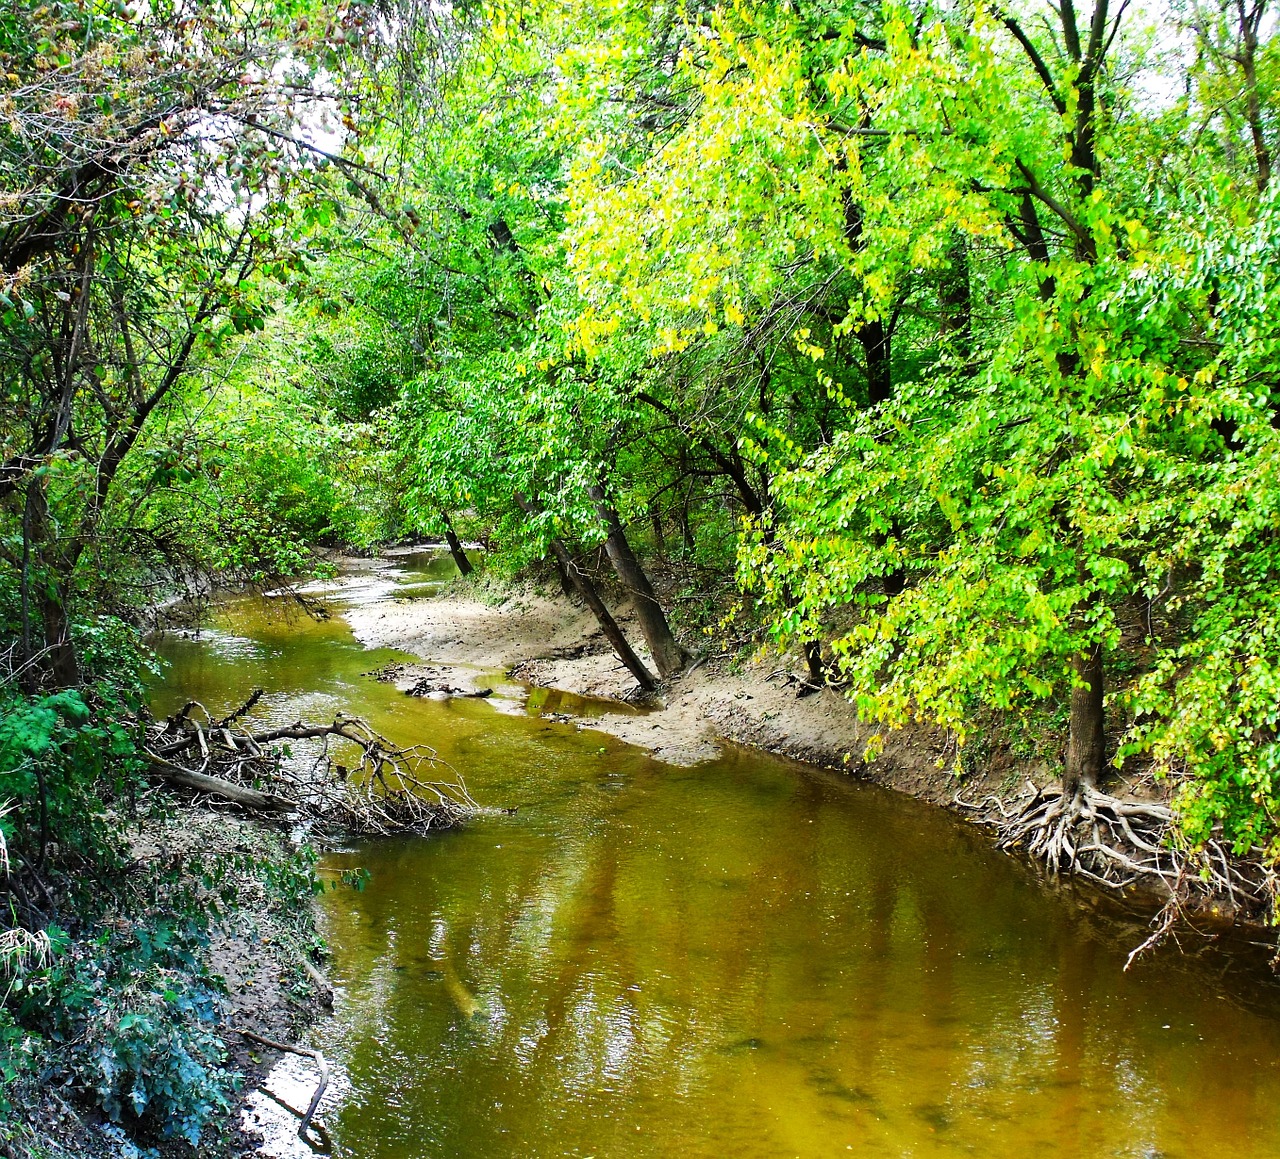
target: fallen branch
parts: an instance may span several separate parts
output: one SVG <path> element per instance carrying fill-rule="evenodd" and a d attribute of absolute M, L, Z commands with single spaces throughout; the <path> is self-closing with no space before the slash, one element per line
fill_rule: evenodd
<path fill-rule="evenodd" d="M 363 720 L 338 714 L 331 723 L 319 725 L 302 721 L 252 732 L 234 722 L 255 703 L 253 697 L 240 709 L 216 721 L 204 706 L 194 701 L 148 730 L 146 757 L 168 782 L 262 813 L 296 815 L 324 829 L 365 836 L 423 833 L 457 825 L 480 810 L 460 779 L 438 780 L 437 770 L 447 768 L 427 746 L 400 747 L 378 734 Z M 295 758 L 274 746 L 287 741 L 309 742 L 311 760 Z"/>
<path fill-rule="evenodd" d="M 272 795 L 217 777 L 187 769 L 152 753 L 148 752 L 147 757 L 151 764 L 162 771 L 163 776 L 171 783 L 213 795 L 254 810 L 265 812 L 292 812 L 298 809 L 297 803 L 286 798 Z"/>
<path fill-rule="evenodd" d="M 297 1135 L 305 1140 L 308 1129 L 329 1083 L 329 1070 L 326 1060 L 320 1051 L 304 1047 L 277 1042 L 243 1029 L 237 1029 L 237 1033 L 248 1040 L 278 1051 L 310 1058 L 316 1062 L 320 1075 L 320 1079 L 306 1112 L 302 1116 Z"/>
<path fill-rule="evenodd" d="M 334 995 L 332 986 L 320 971 L 304 956 L 300 960 L 304 971 L 317 991 L 317 996 L 322 1005 L 331 1009 L 334 1003 Z"/>

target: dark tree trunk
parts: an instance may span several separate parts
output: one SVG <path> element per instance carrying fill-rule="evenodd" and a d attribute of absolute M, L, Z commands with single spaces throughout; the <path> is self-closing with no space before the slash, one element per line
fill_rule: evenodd
<path fill-rule="evenodd" d="M 873 406 L 889 401 L 892 395 L 891 358 L 891 337 L 883 322 L 878 319 L 868 322 L 857 329 L 856 337 L 863 348 L 867 378 L 869 403 Z"/>
<path fill-rule="evenodd" d="M 1066 762 L 1063 780 L 1064 795 L 1073 798 L 1085 790 L 1096 789 L 1101 779 L 1105 760 L 1104 711 L 1104 675 L 1101 645 L 1097 645 L 1090 651 L 1077 655 L 1072 662 L 1075 674 L 1082 683 L 1072 688 Z"/>
<path fill-rule="evenodd" d="M 964 236 L 958 232 L 948 252 L 948 265 L 940 289 L 940 303 L 941 309 L 940 330 L 944 341 L 958 358 L 967 362 L 972 357 L 972 319 L 970 274 L 967 248 Z"/>
<path fill-rule="evenodd" d="M 552 539 L 550 545 L 551 549 L 561 567 L 596 618 L 604 634 L 620 659 L 645 691 L 653 691 L 656 686 L 655 680 L 637 656 L 599 595 L 590 579 L 581 570 L 558 539 Z M 515 496 L 515 502 L 528 516 L 536 513 L 532 504 L 521 496 Z"/>
<path fill-rule="evenodd" d="M 558 540 L 552 540 L 552 549 L 575 587 L 595 616 L 602 630 L 619 657 L 645 691 L 653 691 L 656 686 L 654 679 L 634 652 L 618 625 L 604 604 L 590 579 L 581 570 Z"/>
<path fill-rule="evenodd" d="M 565 597 L 571 599 L 577 594 L 568 573 L 557 555 L 553 552 L 549 557 L 554 564 L 562 591 Z"/>
<path fill-rule="evenodd" d="M 826 666 L 821 655 L 821 647 L 818 640 L 809 640 L 804 643 L 803 649 L 811 683 L 820 687 L 825 686 L 826 682 Z"/>
<path fill-rule="evenodd" d="M 670 676 L 685 668 L 689 655 L 674 637 L 652 585 L 631 548 L 616 510 L 608 502 L 604 488 L 594 485 L 588 491 L 608 531 L 605 549 L 617 577 L 631 595 L 640 627 L 661 676 Z"/>
<path fill-rule="evenodd" d="M 655 551 L 661 559 L 666 557 L 666 544 L 663 523 L 661 513 L 657 508 L 652 508 L 650 514 L 651 524 L 653 531 Z"/>
<path fill-rule="evenodd" d="M 42 588 L 39 600 L 41 616 L 43 621 L 46 658 L 45 666 L 55 686 L 60 689 L 73 688 L 81 682 L 77 655 L 70 633 L 70 627 L 65 604 L 65 593 L 60 584 L 51 593 Z"/>
<path fill-rule="evenodd" d="M 884 593 L 891 598 L 900 595 L 906 588 L 906 574 L 904 569 L 898 568 L 885 574 L 882 581 Z M 890 536 L 900 543 L 902 536 L 902 528 L 900 522 L 894 517 L 891 527 Z M 877 535 L 879 546 L 883 547 L 888 537 Z"/>
<path fill-rule="evenodd" d="M 460 574 L 464 576 L 471 574 L 474 569 L 467 557 L 453 527 L 448 511 L 441 510 L 441 516 L 449 549 Z"/>

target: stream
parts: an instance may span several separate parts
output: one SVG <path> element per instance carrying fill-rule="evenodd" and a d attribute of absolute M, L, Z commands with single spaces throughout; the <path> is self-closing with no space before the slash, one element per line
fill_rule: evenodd
<path fill-rule="evenodd" d="M 319 899 L 337 1011 L 311 1032 L 337 1076 L 319 1114 L 336 1155 L 358 1159 L 596 1156 L 762 1157 L 1121 1156 L 1137 1159 L 1273 1159 L 1280 1154 L 1280 999 L 1254 954 L 1210 948 L 1186 958 L 1168 949 L 1122 972 L 1143 928 L 1105 902 L 1044 884 L 1029 866 L 993 851 L 985 834 L 941 810 L 872 785 L 743 749 L 691 768 L 672 768 L 623 743 L 547 715 L 599 711 L 577 699 L 513 686 L 498 672 L 492 701 L 413 699 L 365 674 L 407 656 L 360 646 L 339 614 L 344 604 L 429 596 L 453 574 L 448 556 L 403 555 L 331 587 L 333 618 L 318 623 L 276 601 L 232 600 L 197 639 L 170 634 L 159 648 L 169 666 L 154 703 L 164 713 L 191 696 L 225 711 L 262 685 L 258 718 L 278 722 L 356 713 L 397 742 L 431 744 L 484 804 L 518 809 L 433 838 L 359 843 L 325 855 L 325 876 L 363 867 L 371 875 L 364 889 L 336 888 Z M 310 1154 L 288 1136 L 295 1119 L 269 1154 Z M 301 1106 L 315 1082 L 302 1067 Z"/>

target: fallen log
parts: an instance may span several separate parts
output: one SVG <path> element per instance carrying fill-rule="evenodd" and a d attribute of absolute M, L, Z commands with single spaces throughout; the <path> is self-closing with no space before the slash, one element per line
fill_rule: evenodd
<path fill-rule="evenodd" d="M 320 971 L 304 956 L 300 960 L 303 969 L 316 991 L 318 999 L 322 1005 L 329 1009 L 333 1009 L 334 1001 L 334 994 L 332 986 Z"/>
<path fill-rule="evenodd" d="M 200 792 L 207 793 L 249 808 L 266 812 L 297 812 L 298 803 L 285 797 L 267 793 L 214 776 L 184 768 L 153 753 L 147 752 L 147 759 L 152 765 L 160 770 L 167 781 Z"/>

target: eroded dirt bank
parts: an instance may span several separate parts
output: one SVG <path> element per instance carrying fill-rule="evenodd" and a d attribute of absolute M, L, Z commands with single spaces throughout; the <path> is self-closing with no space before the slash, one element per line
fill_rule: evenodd
<path fill-rule="evenodd" d="M 562 598 L 545 596 L 528 587 L 515 588 L 500 602 L 461 584 L 428 598 L 378 602 L 343 612 L 360 642 L 369 647 L 394 647 L 422 659 L 388 674 L 400 688 L 433 687 L 478 690 L 502 685 L 506 674 L 523 683 L 572 695 L 548 701 L 557 715 L 647 749 L 660 761 L 687 766 L 715 756 L 720 741 L 749 745 L 815 765 L 845 770 L 938 803 L 952 804 L 959 785 L 947 771 L 952 761 L 943 734 L 925 729 L 892 731 L 875 761 L 861 760 L 871 728 L 859 722 L 853 706 L 835 690 L 798 696 L 799 658 L 774 656 L 745 660 L 709 649 L 681 676 L 662 685 L 656 698 L 644 701 L 634 680 L 608 646 L 589 611 Z M 996 786 L 1013 776 L 1049 777 L 1047 768 L 982 769 L 966 781 L 966 792 Z M 625 604 L 614 611 L 631 641 L 641 640 Z M 600 711 L 600 705 L 574 705 L 573 696 L 618 701 L 617 711 Z"/>

